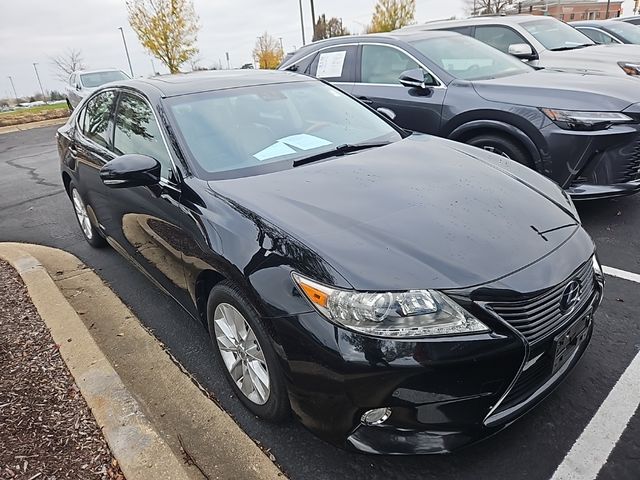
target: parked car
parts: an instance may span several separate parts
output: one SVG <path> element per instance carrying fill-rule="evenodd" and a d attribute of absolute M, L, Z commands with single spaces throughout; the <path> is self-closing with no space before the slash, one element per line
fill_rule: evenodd
<path fill-rule="evenodd" d="M 640 190 L 640 85 L 633 79 L 537 70 L 474 39 L 453 32 L 412 30 L 380 35 L 352 36 L 314 43 L 303 48 L 283 63 L 280 68 L 324 78 L 372 107 L 386 113 L 404 128 L 460 141 L 515 160 L 551 178 L 577 199 L 587 199 L 630 194 Z"/>
<path fill-rule="evenodd" d="M 85 97 L 94 91 L 99 87 L 109 82 L 129 79 L 130 77 L 120 70 L 114 69 L 109 69 L 105 70 L 86 70 L 76 71 L 71 74 L 65 88 L 67 105 L 69 110 L 73 110 Z"/>
<path fill-rule="evenodd" d="M 409 133 L 328 84 L 291 72 L 246 71 L 206 72 L 116 83 L 94 92 L 58 131 L 62 178 L 85 238 L 92 246 L 111 245 L 139 267 L 209 330 L 217 362 L 239 399 L 256 415 L 269 420 L 283 419 L 291 408 L 308 428 L 337 445 L 367 452 L 405 454 L 450 451 L 495 433 L 532 408 L 564 379 L 585 350 L 593 328 L 593 314 L 602 299 L 603 277 L 591 239 L 581 225 L 572 202 L 557 185 L 529 169 L 498 155 L 435 137 Z"/>
<path fill-rule="evenodd" d="M 626 17 L 618 17 L 614 20 L 636 25 L 640 25 L 640 16 L 630 16 Z"/>
<path fill-rule="evenodd" d="M 623 22 L 613 19 L 607 20 L 589 20 L 573 22 L 569 24 L 598 44 L 640 44 L 640 28 L 634 24 Z"/>
<path fill-rule="evenodd" d="M 476 17 L 467 20 L 439 21 L 404 28 L 415 31 L 428 30 L 449 30 L 471 36 L 500 50 L 527 62 L 532 66 L 574 72 L 592 72 L 618 76 L 640 76 L 640 47 L 633 45 L 597 45 L 588 37 L 567 24 L 554 18 L 532 15 L 514 15 L 512 16 L 498 16 Z"/>

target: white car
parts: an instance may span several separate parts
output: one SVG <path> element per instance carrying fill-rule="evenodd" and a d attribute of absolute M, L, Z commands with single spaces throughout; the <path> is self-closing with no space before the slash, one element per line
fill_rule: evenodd
<path fill-rule="evenodd" d="M 473 17 L 465 20 L 439 21 L 402 28 L 403 31 L 440 30 L 448 30 L 471 36 L 504 52 L 528 62 L 531 66 L 577 73 L 596 73 L 610 75 L 640 77 L 640 46 L 611 44 L 605 45 L 597 45 L 588 37 L 571 26 L 552 17 L 529 15 Z"/>
<path fill-rule="evenodd" d="M 131 78 L 127 74 L 120 70 L 116 69 L 107 69 L 103 70 L 82 70 L 73 72 L 70 76 L 65 88 L 67 104 L 71 111 L 89 94 L 102 85 L 114 81 L 119 81 Z"/>

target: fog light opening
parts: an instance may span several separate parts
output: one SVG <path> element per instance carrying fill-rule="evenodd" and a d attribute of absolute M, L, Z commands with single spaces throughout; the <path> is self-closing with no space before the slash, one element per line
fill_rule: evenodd
<path fill-rule="evenodd" d="M 383 408 L 380 408 L 369 410 L 362 415 L 361 420 L 362 423 L 368 426 L 372 426 L 379 425 L 385 422 L 391 415 L 391 409 L 387 407 Z"/>

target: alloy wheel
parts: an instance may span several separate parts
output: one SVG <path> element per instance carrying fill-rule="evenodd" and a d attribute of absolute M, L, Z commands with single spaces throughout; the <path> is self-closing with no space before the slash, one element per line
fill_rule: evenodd
<path fill-rule="evenodd" d="M 258 405 L 263 405 L 268 401 L 270 393 L 270 381 L 269 372 L 263 350 L 253 330 L 244 317 L 236 308 L 227 303 L 220 303 L 216 308 L 214 314 L 214 326 L 216 341 L 226 368 L 239 389 L 249 400 Z"/>
<path fill-rule="evenodd" d="M 72 199 L 74 208 L 78 221 L 85 236 L 90 240 L 92 239 L 93 235 L 93 231 L 91 222 L 89 217 L 84 203 L 77 190 L 74 188 L 72 191 Z"/>

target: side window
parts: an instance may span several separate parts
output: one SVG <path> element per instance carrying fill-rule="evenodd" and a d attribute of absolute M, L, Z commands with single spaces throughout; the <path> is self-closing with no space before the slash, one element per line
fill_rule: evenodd
<path fill-rule="evenodd" d="M 84 112 L 83 129 L 83 133 L 85 136 L 99 145 L 108 148 L 110 144 L 110 129 L 109 127 L 111 114 L 115 98 L 115 91 L 109 90 L 97 95 L 88 101 Z"/>
<path fill-rule="evenodd" d="M 421 68 L 418 64 L 405 53 L 395 48 L 378 45 L 363 45 L 362 53 L 361 74 L 361 83 L 400 85 L 399 77 L 404 71 Z"/>
<path fill-rule="evenodd" d="M 351 83 L 355 81 L 355 69 L 357 46 L 353 45 L 349 46 L 336 47 L 323 50 L 318 53 L 308 68 L 307 73 L 315 77 L 324 79 L 331 82 L 347 82 Z"/>
<path fill-rule="evenodd" d="M 606 44 L 617 43 L 612 37 L 598 30 L 591 28 L 582 28 L 578 27 L 577 29 L 582 33 L 598 44 Z"/>
<path fill-rule="evenodd" d="M 162 167 L 161 174 L 162 178 L 170 178 L 171 166 L 171 161 L 165 145 L 158 125 L 150 105 L 140 97 L 127 93 L 122 93 L 118 105 L 116 116 L 114 138 L 114 152 L 118 155 L 131 154 L 133 153 L 147 155 L 159 161 Z"/>
<path fill-rule="evenodd" d="M 510 28 L 501 26 L 477 26 L 475 32 L 475 38 L 505 53 L 508 53 L 509 46 L 513 44 L 519 44 L 528 43 L 522 36 Z"/>
<path fill-rule="evenodd" d="M 468 36 L 472 36 L 472 29 L 471 25 L 466 27 L 461 27 L 451 28 L 447 30 L 450 31 L 462 34 Z"/>

